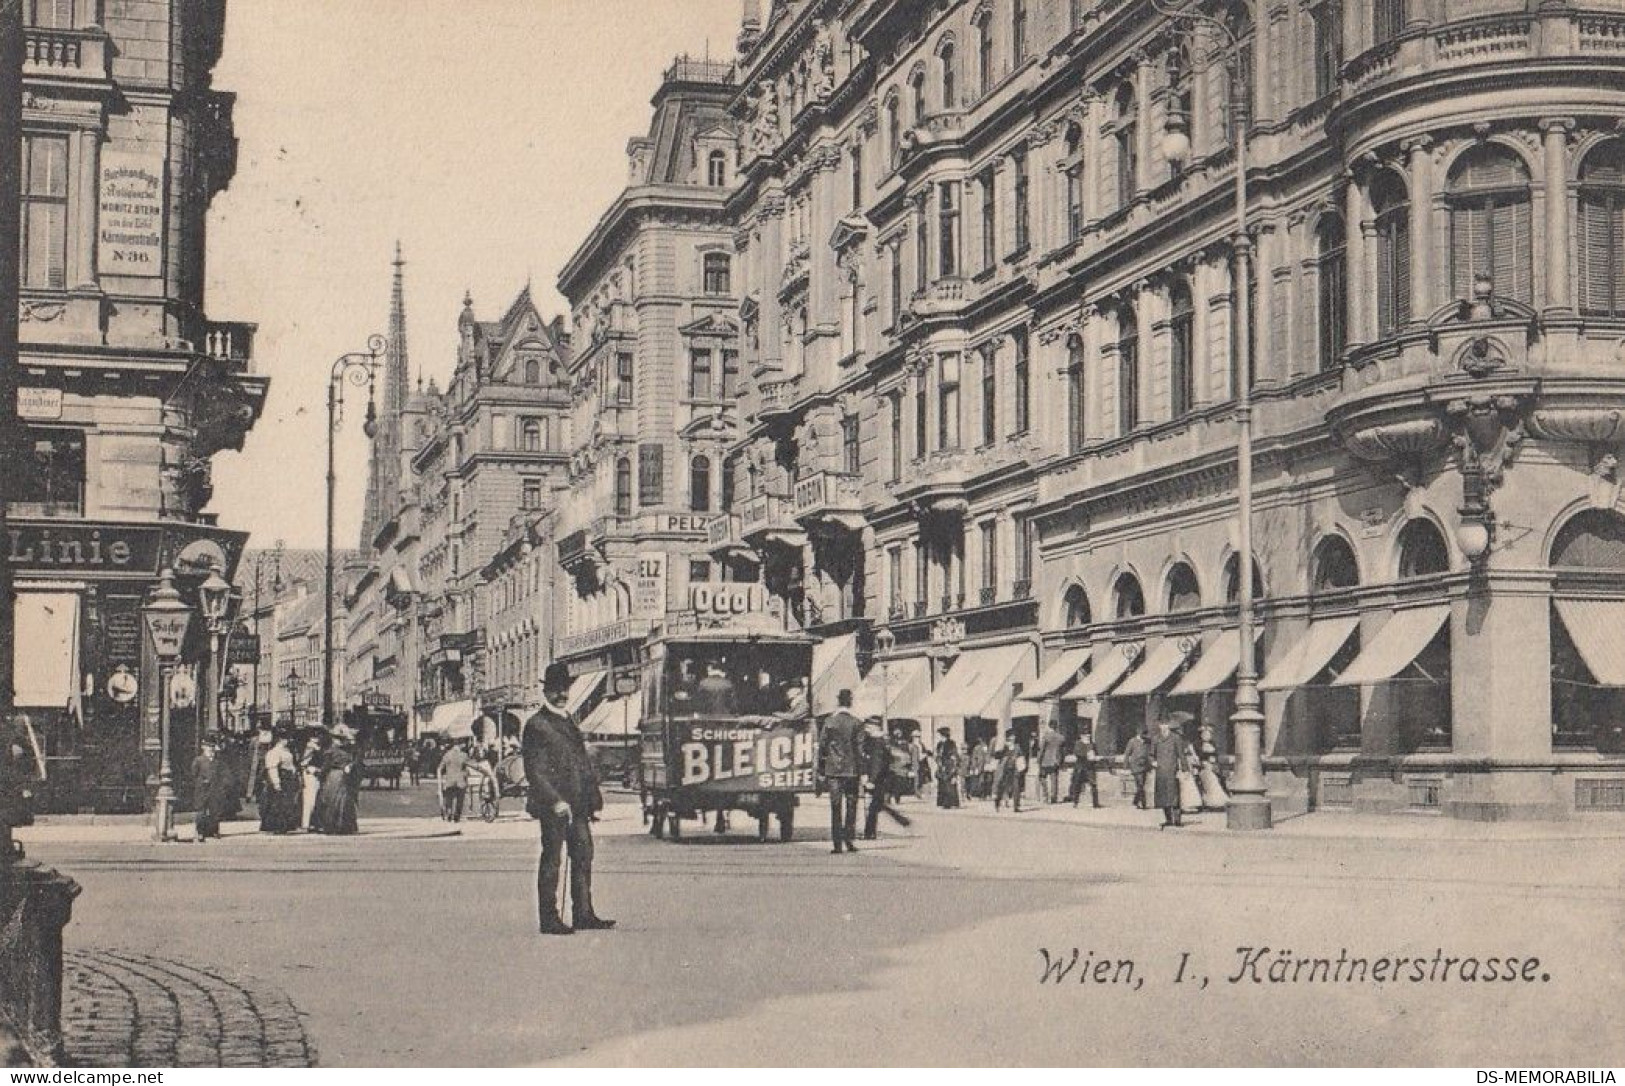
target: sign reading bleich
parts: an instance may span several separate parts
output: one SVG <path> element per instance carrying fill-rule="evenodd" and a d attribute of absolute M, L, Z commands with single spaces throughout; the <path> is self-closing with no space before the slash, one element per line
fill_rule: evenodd
<path fill-rule="evenodd" d="M 162 153 L 143 153 L 105 149 L 100 158 L 98 213 L 98 270 L 100 274 L 157 277 L 163 274 L 165 177 L 165 159 Z"/>
<path fill-rule="evenodd" d="M 683 786 L 702 786 L 708 791 L 750 791 L 770 789 L 806 790 L 813 786 L 817 743 L 813 728 L 785 723 L 763 728 L 702 723 L 686 724 L 680 747 Z"/>

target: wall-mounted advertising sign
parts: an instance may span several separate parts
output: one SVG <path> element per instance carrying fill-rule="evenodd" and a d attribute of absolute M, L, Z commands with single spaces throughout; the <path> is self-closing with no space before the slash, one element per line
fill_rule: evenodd
<path fill-rule="evenodd" d="M 156 277 L 163 275 L 165 178 L 165 160 L 163 155 L 109 149 L 102 152 L 100 163 L 98 214 L 98 271 L 105 275 Z"/>

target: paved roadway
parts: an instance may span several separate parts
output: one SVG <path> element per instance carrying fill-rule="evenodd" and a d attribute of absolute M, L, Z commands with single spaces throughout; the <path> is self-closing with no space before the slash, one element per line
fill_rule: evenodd
<path fill-rule="evenodd" d="M 791 846 L 692 832 L 680 845 L 648 838 L 629 802 L 614 803 L 599 828 L 600 907 L 620 928 L 561 939 L 534 935 L 534 828 L 513 812 L 450 837 L 437 819 L 396 817 L 433 808 L 428 788 L 363 796 L 370 832 L 354 839 L 244 837 L 158 848 L 114 827 L 43 826 L 29 832 L 31 857 L 61 867 L 84 885 L 69 932 L 69 1050 L 85 1063 L 482 1064 L 1233 1064 L 1332 1063 L 1512 1065 L 1625 1063 L 1617 1009 L 1625 1003 L 1625 822 L 1501 832 L 1424 819 L 1364 823 L 1338 815 L 1309 816 L 1270 835 L 1236 838 L 1204 826 L 1177 834 L 1110 823 L 1110 812 L 940 813 L 916 803 L 914 831 L 836 858 L 811 808 Z M 1510 984 L 1230 984 L 1238 948 L 1263 946 L 1300 955 L 1539 955 L 1537 980 Z M 1070 958 L 1132 960 L 1137 983 L 1077 983 L 1087 960 L 1062 984 L 1040 984 L 1044 950 Z"/>

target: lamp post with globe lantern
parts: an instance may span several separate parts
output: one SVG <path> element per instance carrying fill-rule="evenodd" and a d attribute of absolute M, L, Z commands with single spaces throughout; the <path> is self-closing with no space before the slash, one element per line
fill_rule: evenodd
<path fill-rule="evenodd" d="M 1247 298 L 1251 255 L 1247 202 L 1249 95 L 1240 82 L 1249 68 L 1239 62 L 1239 49 L 1250 46 L 1226 21 L 1187 6 L 1173 6 L 1162 0 L 1151 0 L 1155 10 L 1178 23 L 1201 25 L 1214 32 L 1238 60 L 1229 70 L 1227 82 L 1234 143 L 1234 273 L 1232 293 L 1237 361 L 1235 368 L 1235 414 L 1238 426 L 1237 457 L 1238 531 L 1237 535 L 1238 657 L 1235 704 L 1231 717 L 1235 762 L 1226 814 L 1229 830 L 1271 829 L 1272 817 L 1262 760 L 1264 726 L 1255 655 L 1255 599 L 1253 572 L 1253 453 L 1251 315 Z M 1176 166 L 1187 159 L 1191 151 L 1190 118 L 1170 109 L 1162 142 L 1163 155 Z M 1252 2 L 1233 0 L 1256 26 Z"/>
<path fill-rule="evenodd" d="M 324 615 L 322 695 L 322 725 L 330 729 L 334 724 L 333 651 L 334 607 L 334 513 L 336 480 L 335 465 L 335 432 L 342 417 L 343 387 L 346 382 L 367 388 L 368 397 L 363 431 L 369 439 L 375 435 L 377 428 L 374 394 L 376 373 L 387 344 L 385 337 L 375 334 L 368 338 L 366 351 L 345 353 L 333 362 L 327 392 L 327 423 L 326 520 L 324 579 Z"/>

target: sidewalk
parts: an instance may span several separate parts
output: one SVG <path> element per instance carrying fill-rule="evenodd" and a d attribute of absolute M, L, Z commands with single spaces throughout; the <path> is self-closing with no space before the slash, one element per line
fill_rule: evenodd
<path fill-rule="evenodd" d="M 1377 815 L 1340 811 L 1288 811 L 1276 806 L 1274 828 L 1266 835 L 1325 839 L 1495 841 L 1625 840 L 1625 818 L 1618 815 L 1584 816 L 1565 821 L 1485 823 L 1448 818 L 1435 814 Z M 911 818 L 921 813 L 951 819 L 1001 819 L 1062 824 L 1088 829 L 1195 835 L 1222 834 L 1241 838 L 1248 834 L 1229 834 L 1223 810 L 1184 815 L 1183 827 L 1163 830 L 1160 810 L 1138 810 L 1126 805 L 1073 808 L 1069 803 L 1049 804 L 1024 799 L 1020 814 L 1006 807 L 996 813 L 990 800 L 972 800 L 956 810 L 939 810 L 929 794 L 924 801 L 907 802 L 898 809 Z"/>
<path fill-rule="evenodd" d="M 38 845 L 91 843 L 122 844 L 154 843 L 150 816 L 57 815 L 37 817 L 35 824 L 14 831 L 14 836 L 26 849 Z M 239 820 L 222 823 L 221 832 L 223 840 L 328 840 L 337 841 L 361 839 L 401 840 L 445 838 L 459 836 L 462 829 L 435 818 L 405 817 L 381 817 L 362 820 L 359 834 L 337 837 L 306 833 L 283 835 L 260 834 L 258 820 Z M 197 844 L 189 819 L 176 825 L 175 832 L 180 843 Z"/>

